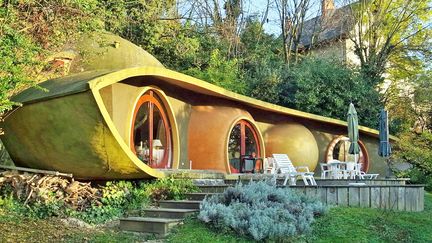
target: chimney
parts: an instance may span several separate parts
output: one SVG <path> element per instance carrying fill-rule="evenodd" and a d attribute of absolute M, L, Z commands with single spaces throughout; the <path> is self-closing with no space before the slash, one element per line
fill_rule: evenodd
<path fill-rule="evenodd" d="M 331 13 L 335 8 L 334 0 L 322 0 L 322 16 L 325 17 L 327 15 L 331 14 Z"/>

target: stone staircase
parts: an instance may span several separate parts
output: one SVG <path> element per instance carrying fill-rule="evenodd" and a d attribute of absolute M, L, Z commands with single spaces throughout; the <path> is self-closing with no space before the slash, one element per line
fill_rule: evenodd
<path fill-rule="evenodd" d="M 199 186 L 201 192 L 197 193 L 192 193 L 186 194 L 186 200 L 174 201 L 176 200 L 165 200 L 159 201 L 159 208 L 148 208 L 136 213 L 139 215 L 120 219 L 120 230 L 157 234 L 162 237 L 169 233 L 170 229 L 181 223 L 185 217 L 193 215 L 199 212 L 200 204 L 207 195 L 212 195 L 223 192 L 229 185 L 205 185 L 203 186 Z"/>

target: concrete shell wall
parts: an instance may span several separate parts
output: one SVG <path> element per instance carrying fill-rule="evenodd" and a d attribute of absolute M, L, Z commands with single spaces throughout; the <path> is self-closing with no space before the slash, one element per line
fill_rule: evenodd
<path fill-rule="evenodd" d="M 91 92 L 91 91 L 26 105 L 12 113 L 5 121 L 3 125 L 6 139 L 2 139 L 14 162 L 20 166 L 45 169 L 71 173 L 77 178 L 93 179 L 134 178 L 144 178 L 153 176 L 143 172 L 135 163 L 122 149 L 107 127 Z"/>
<path fill-rule="evenodd" d="M 171 140 L 173 141 L 172 148 L 172 168 L 178 168 L 180 151 L 182 150 L 179 140 L 180 137 L 178 133 L 177 124 L 177 118 L 176 116 L 179 112 L 179 104 L 173 99 L 166 96 L 164 92 L 155 86 L 137 86 L 126 83 L 120 82 L 119 83 L 115 83 L 100 90 L 100 93 L 106 108 L 117 130 L 125 143 L 130 147 L 131 130 L 133 115 L 138 99 L 146 92 L 150 90 L 154 91 L 161 100 L 165 108 L 170 125 L 171 130 Z M 144 81 L 147 79 L 144 77 L 139 77 L 135 80 Z M 174 107 L 170 102 L 174 100 Z"/>
<path fill-rule="evenodd" d="M 366 148 L 367 152 L 369 156 L 369 168 L 368 172 L 373 173 L 377 173 L 384 177 L 388 173 L 386 164 L 384 159 L 378 156 L 378 138 L 376 138 L 360 133 L 360 139 L 364 144 Z M 341 135 L 347 135 L 346 129 L 325 129 L 314 126 L 310 128 L 316 140 L 318 145 L 319 155 L 319 162 L 325 162 L 325 159 L 328 146 L 334 139 Z M 319 165 L 316 170 L 316 174 L 321 172 Z"/>
<path fill-rule="evenodd" d="M 128 143 L 130 134 L 130 121 L 126 121 L 133 109 L 134 101 L 146 90 L 153 88 L 161 91 L 169 104 L 172 117 L 177 127 L 177 135 L 178 143 L 176 147 L 178 155 L 173 168 L 189 169 L 191 160 L 193 169 L 214 170 L 229 173 L 227 145 L 230 132 L 235 122 L 245 118 L 257 124 L 256 129 L 262 135 L 266 157 L 274 153 L 284 153 L 288 154 L 295 166 L 308 166 L 311 171 L 316 171 L 318 176 L 320 172 L 319 163 L 324 162 L 328 145 L 338 136 L 346 134 L 346 128 L 320 124 L 288 117 L 268 116 L 256 115 L 254 110 L 234 103 L 192 93 L 178 87 L 174 87 L 159 80 L 155 80 L 150 77 L 142 77 L 138 79 L 149 81 L 143 86 L 130 85 L 135 82 L 120 82 L 107 87 L 101 90 L 101 94 L 108 109 L 112 118 L 124 140 Z M 360 138 L 366 146 L 370 157 L 370 172 L 385 175 L 386 171 L 384 160 L 377 155 L 377 147 L 376 138 L 360 133 Z M 112 94 L 112 99 L 107 99 L 105 92 Z"/>
<path fill-rule="evenodd" d="M 208 105 L 204 106 L 193 106 L 189 126 L 189 138 L 188 142 L 189 152 L 189 157 L 192 162 L 192 169 L 203 169 L 212 170 L 230 173 L 230 170 L 228 162 L 228 141 L 231 130 L 238 121 L 242 119 L 246 119 L 253 124 L 253 119 L 247 111 L 235 107 L 212 105 Z M 262 148 L 262 139 L 260 139 L 261 146 Z M 261 133 L 257 131 L 259 135 Z"/>
<path fill-rule="evenodd" d="M 173 153 L 173 168 L 189 169 L 192 160 L 192 168 L 218 171 L 230 173 L 228 162 L 228 141 L 230 132 L 235 123 L 241 119 L 249 120 L 257 131 L 263 152 L 261 156 L 269 156 L 273 153 L 287 153 L 297 166 L 306 165 L 319 176 L 320 170 L 316 163 L 325 161 L 327 147 L 334 138 L 347 133 L 346 127 L 342 124 L 326 122 L 324 118 L 318 121 L 285 113 L 281 110 L 266 108 L 225 97 L 216 96 L 208 89 L 198 88 L 189 83 L 183 87 L 177 84 L 178 80 L 160 76 L 142 75 L 138 68 L 135 75 L 125 74 L 110 77 L 110 84 L 101 83 L 100 90 L 97 82 L 93 83 L 92 89 L 80 93 L 53 98 L 26 104 L 11 114 L 2 125 L 5 131 L 4 143 L 17 165 L 73 173 L 77 178 L 94 179 L 119 179 L 160 177 L 164 174 L 145 165 L 129 149 L 131 118 L 137 100 L 148 89 L 154 89 L 162 99 L 172 127 Z M 384 160 L 377 155 L 378 139 L 372 135 L 361 132 L 360 138 L 366 146 L 370 159 L 370 172 L 385 175 L 386 166 Z M 159 69 L 151 69 L 152 73 Z M 191 78 L 180 76 L 186 80 Z"/>
<path fill-rule="evenodd" d="M 301 124 L 292 122 L 288 122 L 286 123 L 278 124 L 274 125 L 267 129 L 264 135 L 266 147 L 266 154 L 270 155 L 280 153 L 287 154 L 290 158 L 295 166 L 307 166 L 310 171 L 314 171 L 318 163 L 319 154 L 317 142 L 311 131 Z"/>

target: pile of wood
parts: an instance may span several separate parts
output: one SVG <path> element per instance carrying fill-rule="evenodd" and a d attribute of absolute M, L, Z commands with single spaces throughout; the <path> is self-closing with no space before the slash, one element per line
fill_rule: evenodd
<path fill-rule="evenodd" d="M 0 190 L 11 190 L 14 196 L 25 204 L 40 203 L 48 203 L 60 201 L 65 203 L 66 206 L 82 211 L 89 207 L 93 204 L 100 205 L 100 201 L 102 193 L 100 189 L 92 187 L 90 183 L 86 183 L 75 181 L 71 178 L 63 177 L 59 176 L 30 173 L 26 172 L 22 173 L 15 171 L 5 171 L 0 173 Z"/>

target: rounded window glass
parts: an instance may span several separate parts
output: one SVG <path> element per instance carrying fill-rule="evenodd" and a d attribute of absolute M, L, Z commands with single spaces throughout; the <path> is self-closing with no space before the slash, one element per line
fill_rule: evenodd
<path fill-rule="evenodd" d="M 230 134 L 228 146 L 228 156 L 230 167 L 232 173 L 237 173 L 241 172 L 240 168 L 242 159 L 245 158 L 259 158 L 261 153 L 259 145 L 257 133 L 253 127 L 248 121 L 244 120 L 240 120 L 233 128 Z"/>
<path fill-rule="evenodd" d="M 140 98 L 135 109 L 133 120 L 131 139 L 131 149 L 141 161 L 154 168 L 171 168 L 171 153 L 172 149 L 170 129 L 170 125 L 164 108 L 160 99 L 155 93 L 154 91 L 148 91 Z"/>

